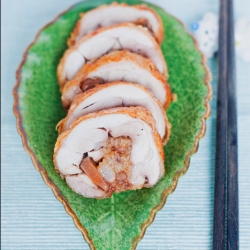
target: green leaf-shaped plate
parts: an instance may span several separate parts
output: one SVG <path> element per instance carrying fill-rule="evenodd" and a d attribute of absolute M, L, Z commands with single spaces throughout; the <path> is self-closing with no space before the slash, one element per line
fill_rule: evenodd
<path fill-rule="evenodd" d="M 22 62 L 17 72 L 17 82 L 13 92 L 15 98 L 14 111 L 17 118 L 17 127 L 22 137 L 24 146 L 31 156 L 35 166 L 42 176 L 46 184 L 52 188 L 57 199 L 62 202 L 66 210 L 72 217 L 77 227 L 82 233 L 92 249 L 110 249 L 115 250 L 134 249 L 143 236 L 147 227 L 151 224 L 157 211 L 161 209 L 165 203 L 167 196 L 174 191 L 179 177 L 187 171 L 191 154 L 197 150 L 199 139 L 205 134 L 205 120 L 209 115 L 209 101 L 211 97 L 210 74 L 205 64 L 204 58 L 198 50 L 193 38 L 188 34 L 181 23 L 158 7 L 151 4 L 147 4 L 155 9 L 161 17 L 164 23 L 165 33 L 165 39 L 162 45 L 162 49 L 167 62 L 170 76 L 169 81 L 173 91 L 177 96 L 177 101 L 172 103 L 167 112 L 168 117 L 172 125 L 172 132 L 170 140 L 165 149 L 165 161 L 166 173 L 163 179 L 153 188 L 126 192 L 114 195 L 109 199 L 98 200 L 85 198 L 73 192 L 55 171 L 52 160 L 53 150 L 57 137 L 55 126 L 66 114 L 61 104 L 59 89 L 56 76 L 56 70 L 58 63 L 66 48 L 66 41 L 75 24 L 79 17 L 79 13 L 87 11 L 101 4 L 113 2 L 109 0 L 94 0 L 80 3 L 58 17 L 39 32 L 35 40 L 26 51 Z M 129 4 L 139 4 L 143 2 L 136 0 L 125 0 Z"/>

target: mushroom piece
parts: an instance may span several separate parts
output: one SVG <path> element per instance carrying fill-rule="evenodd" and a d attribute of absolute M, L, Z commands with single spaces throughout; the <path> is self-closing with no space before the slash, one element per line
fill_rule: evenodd
<path fill-rule="evenodd" d="M 142 106 L 146 108 L 151 114 L 156 122 L 156 127 L 158 132 L 162 139 L 164 144 L 166 143 L 169 137 L 170 133 L 170 125 L 167 119 L 166 114 L 161 104 L 144 86 L 127 82 L 114 82 L 110 83 L 107 83 L 103 85 L 99 85 L 81 94 L 77 95 L 72 104 L 65 119 L 64 119 L 59 123 L 57 128 L 60 133 L 64 131 L 69 129 L 72 124 L 79 118 L 92 112 L 98 111 L 114 107 L 119 107 L 126 106 L 124 107 L 135 106 Z"/>
<path fill-rule="evenodd" d="M 57 68 L 57 74 L 60 86 L 63 87 L 66 82 L 72 79 L 85 63 L 91 60 L 99 58 L 112 50 L 117 50 L 126 49 L 145 56 L 151 59 L 161 74 L 166 75 L 167 73 L 167 67 L 161 50 L 158 44 L 147 29 L 130 23 L 126 23 L 124 24 L 120 24 L 109 27 L 101 28 L 84 37 L 76 44 L 65 52 Z"/>
<path fill-rule="evenodd" d="M 72 190 L 86 197 L 93 197 L 102 198 L 109 197 L 115 192 L 138 189 L 155 185 L 164 174 L 164 153 L 161 139 L 156 129 L 155 122 L 150 113 L 144 107 L 123 107 L 121 108 L 113 108 L 89 114 L 78 119 L 71 125 L 70 129 L 59 135 L 55 146 L 53 159 L 56 170 L 60 172 L 61 176 L 65 178 L 67 183 Z M 82 166 L 84 160 L 89 152 L 97 151 L 99 150 L 103 151 L 103 158 L 99 163 L 87 162 L 87 166 Z M 99 174 L 96 173 L 95 165 Z"/>
<path fill-rule="evenodd" d="M 80 168 L 87 174 L 85 175 L 91 176 L 91 179 L 93 182 L 94 183 L 101 188 L 106 191 L 108 190 L 108 186 L 104 179 L 100 173 L 97 169 L 97 168 L 92 158 L 91 157 L 87 157 L 83 159 L 80 165 Z"/>
<path fill-rule="evenodd" d="M 168 107 L 171 101 L 171 89 L 165 78 L 161 75 L 154 65 L 151 60 L 140 55 L 124 50 L 120 51 L 114 51 L 106 55 L 105 55 L 91 63 L 85 64 L 81 70 L 76 75 L 71 81 L 68 81 L 62 90 L 62 102 L 64 107 L 68 108 L 74 99 L 76 95 L 96 86 L 106 82 L 121 81 L 133 82 L 144 86 L 161 102 L 164 108 Z"/>
<path fill-rule="evenodd" d="M 110 26 L 115 24 L 126 23 L 134 23 L 138 25 L 141 25 L 147 28 L 151 31 L 158 42 L 162 42 L 164 37 L 164 33 L 162 21 L 158 14 L 152 9 L 145 5 L 137 5 L 133 6 L 123 3 L 119 4 L 117 3 L 113 3 L 109 5 L 103 5 L 90 11 L 86 13 L 82 13 L 80 19 L 77 23 L 75 28 L 71 35 L 70 39 L 68 41 L 68 45 L 71 46 L 78 42 L 82 37 L 92 32 L 101 27 L 105 27 Z"/>

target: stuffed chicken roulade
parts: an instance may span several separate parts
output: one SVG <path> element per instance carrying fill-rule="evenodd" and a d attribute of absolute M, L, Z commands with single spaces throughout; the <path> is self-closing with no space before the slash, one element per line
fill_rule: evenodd
<path fill-rule="evenodd" d="M 167 119 L 166 114 L 160 102 L 144 87 L 140 85 L 127 82 L 113 82 L 97 86 L 77 96 L 74 100 L 68 112 L 67 117 L 60 122 L 57 128 L 60 133 L 70 128 L 71 124 L 76 120 L 82 116 L 89 114 L 89 113 L 115 107 L 144 106 L 152 115 L 156 123 L 156 128 L 162 139 L 164 144 L 166 143 L 169 137 L 170 133 L 170 125 Z"/>
<path fill-rule="evenodd" d="M 163 41 L 164 33 L 162 21 L 158 14 L 152 9 L 145 5 L 137 5 L 133 6 L 123 3 L 119 4 L 117 3 L 113 3 L 109 5 L 104 5 L 82 14 L 80 19 L 77 23 L 75 28 L 71 35 L 70 39 L 68 41 L 68 45 L 71 46 L 78 42 L 82 37 L 88 34 L 101 27 L 105 27 L 110 26 L 115 24 L 126 23 L 132 23 L 143 26 L 149 29 L 160 44 Z"/>
<path fill-rule="evenodd" d="M 125 49 L 145 56 L 151 59 L 153 63 L 162 75 L 167 75 L 167 67 L 161 50 L 158 44 L 147 29 L 130 23 L 126 23 L 124 24 L 120 24 L 109 27 L 101 28 L 84 37 L 75 45 L 67 50 L 64 54 L 58 66 L 57 73 L 59 83 L 62 88 L 68 80 L 71 80 L 82 67 L 89 61 L 96 59 L 113 50 L 118 50 Z"/>
<path fill-rule="evenodd" d="M 165 78 L 161 75 L 154 65 L 151 60 L 135 53 L 124 50 L 120 51 L 114 51 L 98 59 L 91 63 L 85 64 L 83 67 L 72 80 L 66 83 L 62 90 L 62 102 L 64 107 L 68 108 L 76 96 L 81 93 L 96 86 L 107 82 L 122 81 L 137 83 L 144 86 L 160 101 L 164 108 L 168 107 L 171 101 L 171 89 Z"/>
<path fill-rule="evenodd" d="M 155 121 L 149 112 L 144 107 L 124 107 L 120 108 L 114 108 L 89 114 L 78 119 L 71 125 L 70 129 L 60 134 L 57 140 L 54 151 L 54 163 L 56 169 L 66 181 L 70 188 L 77 193 L 86 197 L 97 198 L 101 198 L 110 197 L 114 191 L 118 193 L 122 191 L 140 189 L 144 187 L 151 187 L 157 183 L 164 174 L 164 155 L 162 141 L 156 129 Z"/>

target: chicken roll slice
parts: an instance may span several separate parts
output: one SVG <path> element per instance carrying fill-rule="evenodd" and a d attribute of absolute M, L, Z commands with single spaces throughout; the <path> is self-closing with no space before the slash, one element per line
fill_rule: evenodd
<path fill-rule="evenodd" d="M 88 34 L 101 27 L 105 27 L 110 26 L 115 24 L 126 23 L 133 23 L 137 25 L 141 25 L 149 29 L 159 43 L 163 41 L 164 35 L 164 31 L 162 21 L 158 14 L 152 9 L 145 5 L 137 5 L 133 6 L 123 3 L 119 4 L 117 3 L 113 3 L 109 5 L 104 5 L 94 9 L 86 13 L 82 13 L 80 19 L 77 23 L 75 28 L 71 35 L 70 39 L 68 41 L 68 45 L 71 46 L 78 42 L 82 37 Z"/>
<path fill-rule="evenodd" d="M 166 75 L 167 71 L 167 66 L 160 48 L 158 44 L 147 29 L 130 23 L 126 23 L 124 24 L 120 24 L 109 27 L 101 28 L 84 37 L 75 45 L 65 52 L 58 66 L 57 74 L 60 86 L 63 86 L 67 81 L 72 79 L 85 63 L 89 61 L 100 57 L 112 50 L 117 50 L 126 49 L 143 55 L 151 59 L 160 73 Z"/>
<path fill-rule="evenodd" d="M 83 67 L 72 80 L 67 83 L 62 90 L 62 102 L 64 107 L 68 108 L 74 99 L 76 95 L 81 93 L 98 85 L 105 83 L 105 82 L 122 81 L 137 83 L 146 87 L 162 104 L 164 108 L 167 108 L 171 100 L 171 90 L 169 85 L 153 64 L 151 60 L 140 55 L 124 50 L 120 51 L 114 51 L 98 59 L 91 63 L 85 64 Z"/>
<path fill-rule="evenodd" d="M 161 139 L 157 131 L 154 119 L 148 111 L 142 107 L 124 107 L 120 108 L 114 108 L 89 114 L 78 119 L 71 125 L 70 129 L 62 133 L 58 138 L 55 146 L 53 159 L 56 169 L 66 181 L 70 188 L 76 192 L 86 197 L 96 198 L 102 198 L 109 197 L 115 192 L 138 189 L 155 185 L 164 174 L 164 153 Z"/>
<path fill-rule="evenodd" d="M 69 129 L 73 122 L 82 116 L 89 114 L 89 113 L 115 107 L 119 107 L 126 106 L 124 107 L 135 106 L 142 106 L 146 108 L 151 113 L 153 117 L 156 122 L 156 126 L 157 130 L 161 137 L 165 145 L 170 133 L 170 125 L 167 119 L 166 114 L 160 102 L 144 87 L 140 85 L 127 82 L 114 82 L 112 83 L 107 83 L 103 85 L 99 85 L 77 96 L 74 100 L 69 110 L 66 118 L 62 120 L 58 126 L 58 130 L 60 133 L 64 131 Z"/>

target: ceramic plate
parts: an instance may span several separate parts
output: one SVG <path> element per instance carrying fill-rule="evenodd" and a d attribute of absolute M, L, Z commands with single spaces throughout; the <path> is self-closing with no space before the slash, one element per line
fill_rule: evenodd
<path fill-rule="evenodd" d="M 151 4 L 146 3 L 156 10 L 164 22 L 165 34 L 165 39 L 162 45 L 162 50 L 168 65 L 169 75 L 169 82 L 177 98 L 171 105 L 166 113 L 172 125 L 172 133 L 169 142 L 165 148 L 165 163 L 166 173 L 163 179 L 153 188 L 126 192 L 114 195 L 109 199 L 98 200 L 85 198 L 73 192 L 55 171 L 52 160 L 54 145 L 57 138 L 56 125 L 66 114 L 62 106 L 60 99 L 59 87 L 57 83 L 56 72 L 57 65 L 67 46 L 66 42 L 80 14 L 102 4 L 113 2 L 107 0 L 81 2 L 59 16 L 40 31 L 34 41 L 27 49 L 17 73 L 17 81 L 14 91 L 15 104 L 14 111 L 17 118 L 17 127 L 22 137 L 24 146 L 30 155 L 36 168 L 41 174 L 46 184 L 52 188 L 57 199 L 63 203 L 67 212 L 73 219 L 77 227 L 83 234 L 91 249 L 134 249 L 143 236 L 147 227 L 151 224 L 154 219 L 156 212 L 162 208 L 168 195 L 174 191 L 179 177 L 187 171 L 191 155 L 197 151 L 199 139 L 205 135 L 205 120 L 209 115 L 209 101 L 211 97 L 210 74 L 205 64 L 204 58 L 198 50 L 195 42 L 179 21 L 158 7 Z M 139 0 L 126 0 L 127 4 L 141 4 Z"/>

